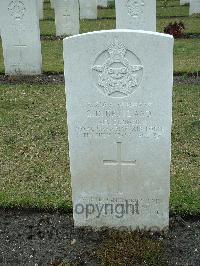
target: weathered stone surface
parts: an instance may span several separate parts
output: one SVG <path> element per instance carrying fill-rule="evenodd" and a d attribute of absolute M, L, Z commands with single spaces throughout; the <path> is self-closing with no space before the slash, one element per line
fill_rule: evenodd
<path fill-rule="evenodd" d="M 64 53 L 69 142 L 73 198 L 74 218 L 76 226 L 90 226 L 97 228 L 104 226 L 120 228 L 124 226 L 133 230 L 138 228 L 159 230 L 168 226 L 169 206 L 169 191 L 172 109 L 173 57 L 173 37 L 168 35 L 150 32 L 126 30 L 111 30 L 84 34 L 64 39 Z"/>
<path fill-rule="evenodd" d="M 43 0 L 37 0 L 38 4 L 38 15 L 40 20 L 42 20 L 44 18 L 43 5 Z"/>
<path fill-rule="evenodd" d="M 122 0 L 124 1 L 119 0 L 115 0 L 116 10 L 116 28 L 126 29 L 141 30 L 156 31 L 156 0 Z"/>
<path fill-rule="evenodd" d="M 15 75 L 19 74 L 28 75 L 40 74 L 41 72 L 42 61 L 41 50 L 40 35 L 38 13 L 37 6 L 37 2 L 34 0 L 0 0 L 0 16 L 1 34 L 3 50 L 4 61 L 5 69 L 6 74 L 11 74 Z"/>
<path fill-rule="evenodd" d="M 55 13 L 56 33 L 57 36 L 68 35 L 74 35 L 79 33 L 80 26 L 79 21 L 79 4 L 78 0 L 58 0 L 54 2 Z"/>
<path fill-rule="evenodd" d="M 80 8 L 80 19 L 97 19 L 97 0 L 79 0 Z"/>

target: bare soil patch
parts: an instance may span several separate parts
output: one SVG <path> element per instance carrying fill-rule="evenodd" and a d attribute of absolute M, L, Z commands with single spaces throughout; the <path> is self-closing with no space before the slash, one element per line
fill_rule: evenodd
<path fill-rule="evenodd" d="M 94 265 L 102 265 L 102 257 L 104 260 L 105 252 L 104 247 L 107 246 L 107 251 L 112 255 L 116 246 L 116 252 L 119 238 L 115 243 L 110 244 L 113 241 L 112 232 L 105 230 L 100 232 L 96 232 L 91 230 L 74 229 L 72 215 L 55 212 L 39 212 L 35 210 L 30 210 L 0 209 L 0 265 Z M 188 217 L 172 216 L 170 220 L 170 231 L 165 235 L 158 234 L 140 235 L 141 241 L 149 239 L 148 241 L 153 241 L 155 250 L 157 242 L 159 247 L 163 246 L 163 252 L 157 254 L 157 265 L 200 265 L 200 255 L 199 251 L 200 243 L 200 217 Z M 133 259 L 133 264 L 128 263 L 125 265 L 151 265 L 141 261 L 141 256 Z M 134 247 L 130 247 L 128 241 L 125 249 L 127 253 L 131 252 Z M 110 250 L 108 244 L 111 245 Z M 130 238 L 135 237 L 131 235 Z"/>

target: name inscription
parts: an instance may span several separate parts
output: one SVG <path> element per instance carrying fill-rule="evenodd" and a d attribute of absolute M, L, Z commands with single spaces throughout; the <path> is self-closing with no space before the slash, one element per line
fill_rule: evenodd
<path fill-rule="evenodd" d="M 164 129 L 161 125 L 156 123 L 154 116 L 152 103 L 148 103 L 142 102 L 138 103 L 130 102 L 123 102 L 115 104 L 108 102 L 98 102 L 94 103 L 87 103 L 84 108 L 85 117 L 87 118 L 85 123 L 81 122 L 76 125 L 76 132 L 77 136 L 87 138 L 101 138 L 105 139 L 111 137 L 127 137 L 136 136 L 142 138 L 151 138 L 158 139 L 162 136 Z"/>

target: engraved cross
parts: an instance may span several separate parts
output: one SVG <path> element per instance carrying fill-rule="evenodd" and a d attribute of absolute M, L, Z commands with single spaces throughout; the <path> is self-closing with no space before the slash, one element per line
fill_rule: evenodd
<path fill-rule="evenodd" d="M 70 14 L 63 14 L 63 17 L 67 19 L 69 16 L 70 18 Z"/>
<path fill-rule="evenodd" d="M 123 161 L 122 159 L 121 150 L 122 142 L 117 142 L 117 160 L 103 160 L 104 165 L 113 166 L 111 165 L 116 166 L 117 166 L 117 171 L 118 179 L 119 183 L 122 177 L 122 166 L 132 166 L 136 165 L 136 160 L 132 161 Z"/>

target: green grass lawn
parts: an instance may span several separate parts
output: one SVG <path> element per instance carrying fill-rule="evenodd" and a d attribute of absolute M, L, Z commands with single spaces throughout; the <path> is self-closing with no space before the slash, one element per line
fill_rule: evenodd
<path fill-rule="evenodd" d="M 179 19 L 173 18 L 167 18 L 157 19 L 157 31 L 159 32 L 163 32 L 165 27 L 171 22 L 173 22 L 177 21 L 177 22 L 181 21 L 184 23 L 185 27 L 185 33 L 194 34 L 200 34 L 200 18 L 196 17 L 187 17 L 183 18 L 177 18 Z M 80 23 L 80 33 L 102 30 L 115 29 L 116 25 L 115 19 L 100 19 L 96 20 L 82 20 Z M 55 25 L 54 21 L 50 20 L 45 20 L 40 22 L 40 26 L 41 36 L 55 36 Z"/>
<path fill-rule="evenodd" d="M 196 73 L 200 71 L 200 39 L 179 39 L 175 41 L 174 54 L 174 70 L 175 74 L 180 73 L 184 74 L 185 73 Z M 43 66 L 44 73 L 63 73 L 64 66 L 63 65 L 63 44 L 61 39 L 57 41 L 42 41 Z M 1 45 L 0 47 L 0 73 L 4 73 L 4 69 L 2 52 Z"/>
<path fill-rule="evenodd" d="M 60 85 L 51 86 L 23 85 L 0 85 L 0 163 L 1 167 L 0 182 L 0 201 L 2 206 L 27 206 L 45 208 L 63 208 L 66 210 L 71 210 L 71 196 L 67 133 L 65 105 L 64 87 Z M 200 113 L 200 108 L 198 104 L 200 86 L 186 86 L 180 85 L 174 87 L 174 115 L 172 159 L 171 196 L 171 211 L 183 213 L 200 213 L 200 196 L 199 189 L 200 183 L 198 166 L 200 157 L 200 150 L 198 140 L 198 136 L 200 125 L 198 120 Z"/>
<path fill-rule="evenodd" d="M 181 39 L 175 41 L 174 52 L 174 70 L 175 74 L 178 73 L 196 73 L 200 71 L 200 39 L 193 39 L 181 40 Z"/>
<path fill-rule="evenodd" d="M 173 113 L 172 151 L 172 167 L 171 190 L 171 209 L 173 212 L 188 213 L 200 213 L 200 176 L 199 172 L 200 162 L 200 147 L 199 143 L 200 121 L 199 119 L 200 115 L 200 107 L 199 103 L 200 95 L 200 85 L 196 86 L 181 85 L 174 88 L 173 103 L 174 104 Z"/>
<path fill-rule="evenodd" d="M 43 71 L 49 73 L 63 73 L 64 71 L 63 49 L 63 41 L 61 40 L 59 41 L 42 41 L 42 45 L 43 63 Z"/>
<path fill-rule="evenodd" d="M 33 86 L 22 85 L 18 86 L 0 86 L 0 163 L 1 167 L 0 182 L 0 199 L 1 205 L 9 206 L 10 205 L 49 207 L 70 208 L 71 202 L 69 167 L 66 127 L 65 101 L 63 87 L 59 86 Z"/>

